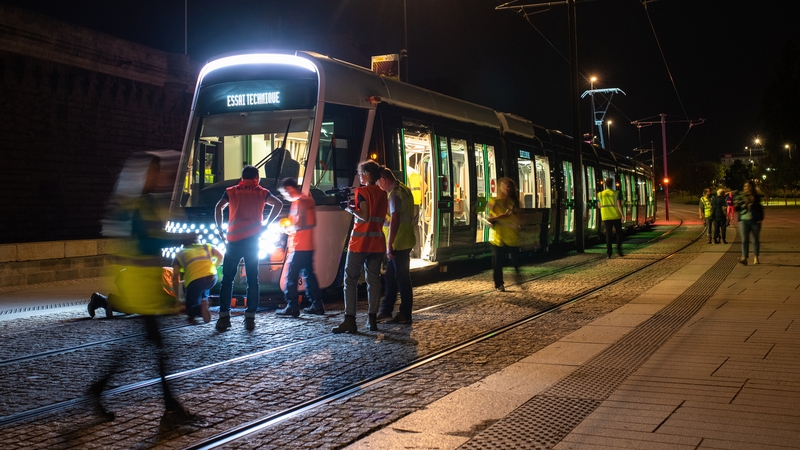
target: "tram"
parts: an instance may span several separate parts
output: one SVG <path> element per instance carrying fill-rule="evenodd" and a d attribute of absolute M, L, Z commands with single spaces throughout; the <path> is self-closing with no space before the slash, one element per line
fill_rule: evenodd
<path fill-rule="evenodd" d="M 583 171 L 575 174 L 571 136 L 535 125 L 528 120 L 377 75 L 365 68 L 311 52 L 233 54 L 213 60 L 203 67 L 198 79 L 171 204 L 174 219 L 167 223 L 168 232 L 194 232 L 215 245 L 224 246 L 215 235 L 213 210 L 226 188 L 238 182 L 244 164 L 259 166 L 262 186 L 273 191 L 283 177 L 296 177 L 303 192 L 311 195 L 317 206 L 314 267 L 321 288 L 338 286 L 353 218 L 339 207 L 340 196 L 332 195 L 354 185 L 357 163 L 370 158 L 392 169 L 399 179 L 411 188 L 415 200 L 417 245 L 412 252 L 412 270 L 432 268 L 454 260 L 490 256 L 489 231 L 484 215 L 487 201 L 496 195 L 498 178 L 506 176 L 518 181 L 522 211 L 520 240 L 523 251 L 545 251 L 558 244 L 574 242 L 576 226 L 583 226 L 587 237 L 601 234 L 599 210 L 596 199 L 604 178 L 615 178 L 622 199 L 624 228 L 639 227 L 655 222 L 656 204 L 652 169 L 638 162 L 583 143 Z M 263 297 L 280 298 L 286 280 L 286 240 L 275 225 L 266 230 L 261 238 L 259 278 Z M 575 224 L 574 185 L 584 183 L 584 223 Z M 238 279 L 234 289 L 244 291 L 244 283 Z M 167 258 L 175 249 L 164 249 Z"/>

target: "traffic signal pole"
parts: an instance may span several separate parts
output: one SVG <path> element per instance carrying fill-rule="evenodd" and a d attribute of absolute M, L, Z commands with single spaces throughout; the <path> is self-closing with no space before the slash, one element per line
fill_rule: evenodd
<path fill-rule="evenodd" d="M 665 220 L 669 222 L 669 183 L 667 163 L 667 156 L 666 133 L 666 114 L 660 114 L 661 119 L 662 133 L 663 159 L 664 175 L 665 197 Z"/>

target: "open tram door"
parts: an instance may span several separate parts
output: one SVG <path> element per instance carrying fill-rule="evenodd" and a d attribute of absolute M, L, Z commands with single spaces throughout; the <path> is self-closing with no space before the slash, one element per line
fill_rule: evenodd
<path fill-rule="evenodd" d="M 403 152 L 403 170 L 405 174 L 405 184 L 410 188 L 414 201 L 414 227 L 416 242 L 415 246 L 412 250 L 410 264 L 412 270 L 433 265 L 436 260 L 435 222 L 437 210 L 433 200 L 434 190 L 434 161 L 432 157 L 432 137 L 430 128 L 424 125 L 404 120 L 401 135 L 401 141 Z"/>
<path fill-rule="evenodd" d="M 598 204 L 597 195 L 598 193 L 597 188 L 595 167 L 587 165 L 586 164 L 585 169 L 583 185 L 584 186 L 585 216 L 587 219 L 587 226 L 590 231 L 597 231 L 598 225 L 597 214 Z"/>
<path fill-rule="evenodd" d="M 563 209 L 562 224 L 561 233 L 563 238 L 567 236 L 570 238 L 574 237 L 575 218 L 574 215 L 575 201 L 574 190 L 575 182 L 573 174 L 573 162 L 564 160 L 562 163 L 562 168 L 563 184 L 562 189 Z"/>

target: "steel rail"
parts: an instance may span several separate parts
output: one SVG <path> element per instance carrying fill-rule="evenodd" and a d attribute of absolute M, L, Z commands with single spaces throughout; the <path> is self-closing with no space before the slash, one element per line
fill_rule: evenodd
<path fill-rule="evenodd" d="M 183 449 L 188 450 L 203 450 L 216 448 L 260 431 L 337 400 L 354 395 L 372 386 L 400 375 L 507 332 L 560 310 L 593 294 L 628 278 L 656 264 L 673 257 L 693 244 L 705 234 L 701 234 L 676 250 L 600 285 L 587 289 L 571 298 L 510 323 L 472 337 L 443 349 L 421 357 L 405 365 L 346 386 L 328 394 L 307 401 L 287 409 L 266 415 L 262 417 L 231 428 L 231 429 L 204 439 Z M 682 225 L 682 219 L 678 227 Z"/>

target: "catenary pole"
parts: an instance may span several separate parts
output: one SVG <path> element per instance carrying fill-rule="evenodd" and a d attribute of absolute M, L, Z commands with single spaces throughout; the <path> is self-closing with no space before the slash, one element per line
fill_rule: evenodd
<path fill-rule="evenodd" d="M 662 113 L 661 115 L 662 135 L 663 157 L 664 176 L 665 196 L 665 220 L 669 222 L 669 183 L 667 161 L 666 127 L 666 114 Z"/>
<path fill-rule="evenodd" d="M 585 253 L 583 215 L 584 206 L 583 191 L 583 170 L 581 146 L 579 95 L 578 90 L 579 76 L 577 52 L 576 0 L 567 0 L 570 43 L 571 90 L 573 117 L 573 141 L 574 159 L 573 163 L 574 207 L 576 249 L 577 253 Z M 591 123 L 590 130 L 594 130 Z"/>

